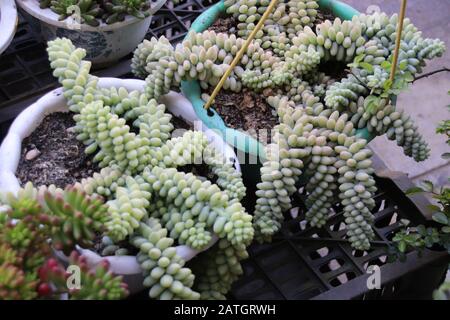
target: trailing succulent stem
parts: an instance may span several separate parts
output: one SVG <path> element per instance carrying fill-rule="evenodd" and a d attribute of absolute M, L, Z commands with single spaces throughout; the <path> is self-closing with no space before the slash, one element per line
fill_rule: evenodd
<path fill-rule="evenodd" d="M 297 191 L 296 184 L 302 175 L 309 179 L 306 189 L 309 193 L 306 203 L 308 210 L 305 218 L 314 226 L 322 227 L 328 218 L 331 205 L 339 199 L 343 206 L 345 219 L 348 229 L 347 234 L 353 246 L 358 249 L 367 249 L 374 234 L 371 228 L 372 218 L 370 211 L 374 204 L 372 197 L 375 190 L 375 182 L 371 176 L 373 172 L 370 159 L 371 152 L 365 148 L 366 141 L 355 136 L 355 131 L 352 123 L 348 121 L 348 116 L 326 110 L 317 115 L 308 114 L 308 110 L 299 107 L 285 98 L 273 98 L 268 100 L 278 111 L 280 123 L 275 129 L 273 144 L 267 147 L 268 160 L 261 169 L 262 181 L 258 186 L 257 194 L 258 198 L 255 210 L 255 220 L 257 236 L 260 240 L 270 239 L 280 228 L 283 217 L 282 213 L 291 208 L 291 196 Z"/>

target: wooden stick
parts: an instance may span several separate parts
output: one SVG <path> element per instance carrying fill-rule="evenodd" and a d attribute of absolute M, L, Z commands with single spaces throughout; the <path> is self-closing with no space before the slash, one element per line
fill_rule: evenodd
<path fill-rule="evenodd" d="M 267 9 L 254 29 L 253 29 L 248 38 L 231 63 L 230 66 L 223 75 L 219 82 L 215 88 L 206 104 L 204 106 L 205 109 L 208 109 L 221 89 L 226 80 L 242 57 L 246 51 L 250 43 L 254 38 L 256 34 L 262 27 L 265 21 L 266 20 L 278 1 L 279 0 L 271 0 L 271 1 Z"/>
<path fill-rule="evenodd" d="M 400 47 L 401 37 L 403 29 L 403 25 L 405 16 L 407 1 L 408 0 L 402 0 L 400 11 L 398 24 L 397 28 L 396 43 L 395 47 L 394 56 L 391 68 L 391 69 L 390 79 L 393 83 L 394 79 L 397 66 Z"/>

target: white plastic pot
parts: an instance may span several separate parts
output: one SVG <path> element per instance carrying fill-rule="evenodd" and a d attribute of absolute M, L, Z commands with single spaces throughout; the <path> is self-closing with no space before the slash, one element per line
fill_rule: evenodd
<path fill-rule="evenodd" d="M 58 15 L 49 8 L 41 9 L 38 0 L 17 0 L 18 5 L 27 14 L 35 28 L 40 31 L 44 39 L 48 41 L 58 37 L 65 37 L 70 39 L 76 47 L 80 47 L 86 49 L 88 60 L 92 61 L 95 66 L 99 67 L 108 65 L 118 60 L 133 51 L 144 38 L 150 25 L 153 14 L 160 9 L 167 0 L 157 0 L 151 3 L 151 9 L 150 16 L 144 19 L 140 19 L 132 16 L 127 16 L 124 21 L 115 23 L 109 25 L 102 22 L 98 27 L 93 27 L 86 24 L 81 24 L 70 17 L 61 21 L 58 20 Z"/>
<path fill-rule="evenodd" d="M 20 187 L 20 182 L 15 175 L 19 162 L 21 154 L 22 141 L 33 132 L 47 115 L 56 112 L 68 112 L 66 101 L 61 87 L 46 94 L 19 114 L 12 124 L 0 147 L 0 192 L 11 192 L 16 194 Z M 211 144 L 229 160 L 234 161 L 236 169 L 240 172 L 240 166 L 236 155 L 231 147 L 223 141 L 220 136 L 205 126 L 202 126 L 202 122 L 198 119 L 189 101 L 183 95 L 173 92 L 161 97 L 160 102 L 165 104 L 168 110 L 177 117 L 181 117 L 187 122 L 193 124 L 195 129 L 203 131 Z M 124 277 L 131 293 L 137 292 L 143 289 L 142 284 L 143 278 L 141 269 L 134 256 L 120 256 L 102 257 L 90 250 L 79 248 L 80 252 L 87 258 L 89 266 L 93 267 L 103 259 L 109 260 L 113 272 Z M 135 90 L 143 91 L 145 84 L 144 80 L 109 78 L 99 78 L 99 87 L 123 87 L 130 91 Z M 201 252 L 181 244 L 177 249 L 177 254 L 186 261 L 190 260 Z M 217 242 L 218 238 L 214 236 L 211 241 L 205 250 Z"/>
<path fill-rule="evenodd" d="M 12 40 L 14 36 L 17 27 L 18 21 L 18 17 L 17 12 L 16 5 L 14 0 L 1 0 L 0 3 L 0 55 L 8 47 Z"/>

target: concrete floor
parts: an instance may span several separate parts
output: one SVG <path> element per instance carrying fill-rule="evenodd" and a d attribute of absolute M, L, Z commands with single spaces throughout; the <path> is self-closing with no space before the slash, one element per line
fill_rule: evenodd
<path fill-rule="evenodd" d="M 450 152 L 450 148 L 446 143 L 446 137 L 435 133 L 435 129 L 441 120 L 450 119 L 450 114 L 446 106 L 450 104 L 450 95 L 447 94 L 450 89 L 450 72 L 438 74 L 418 81 L 412 85 L 409 90 L 401 94 L 398 100 L 398 107 L 407 111 L 418 124 L 419 129 L 429 144 L 432 150 L 430 158 L 422 163 L 417 163 L 413 160 L 404 156 L 401 148 L 396 146 L 395 142 L 389 141 L 384 137 L 378 137 L 369 145 L 385 162 L 389 169 L 406 173 L 416 182 L 426 179 L 433 181 L 438 185 L 449 184 L 448 179 L 450 175 L 450 161 L 442 160 L 441 153 Z M 450 67 L 450 0 L 409 0 L 406 14 L 423 33 L 424 37 L 439 38 L 447 44 L 447 51 L 444 56 L 429 63 L 424 72 L 429 72 L 444 67 Z M 400 0 L 342 0 L 362 12 L 366 12 L 369 6 L 377 6 L 383 11 L 389 14 L 399 12 Z"/>

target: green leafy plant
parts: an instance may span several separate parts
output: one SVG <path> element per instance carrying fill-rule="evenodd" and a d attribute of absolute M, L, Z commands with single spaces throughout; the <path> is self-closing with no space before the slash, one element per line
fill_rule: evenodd
<path fill-rule="evenodd" d="M 436 130 L 436 131 L 438 134 L 442 134 L 447 136 L 447 144 L 450 145 L 450 120 L 445 120 L 441 121 Z M 448 159 L 450 158 L 450 153 L 444 153 L 441 158 Z M 450 112 L 450 105 L 446 107 L 449 109 Z M 450 91 L 448 93 L 450 96 Z"/>
<path fill-rule="evenodd" d="M 146 0 L 104 0 L 100 2 L 104 10 L 104 15 L 103 13 L 102 18 L 107 24 L 111 24 L 116 22 L 123 21 L 127 15 L 130 15 L 138 18 L 143 19 L 149 15 L 150 1 Z"/>
<path fill-rule="evenodd" d="M 40 6 L 42 8 L 50 8 L 51 10 L 59 15 L 59 20 L 63 20 L 74 15 L 80 19 L 80 23 L 86 24 L 94 27 L 99 26 L 102 21 L 108 24 L 119 22 L 124 20 L 126 16 L 133 16 L 137 18 L 142 19 L 149 16 L 149 12 L 151 4 L 149 0 L 39 0 Z"/>
<path fill-rule="evenodd" d="M 432 219 L 441 226 L 437 228 L 426 228 L 422 225 L 406 231 L 402 231 L 399 237 L 397 242 L 399 242 L 399 248 L 406 248 L 407 242 L 401 241 L 402 236 L 408 234 L 418 238 L 419 242 L 417 247 L 426 247 L 431 248 L 433 245 L 438 244 L 442 246 L 450 252 L 450 188 L 444 186 L 440 188 L 436 188 L 431 181 L 423 181 L 421 185 L 407 190 L 406 194 L 411 195 L 419 193 L 429 193 L 435 201 L 436 199 L 437 205 L 430 205 L 429 207 L 433 212 Z M 410 247 L 414 247 L 411 243 Z M 406 250 L 399 250 L 403 252 Z"/>
<path fill-rule="evenodd" d="M 450 255 L 450 188 L 443 186 L 439 188 L 435 187 L 432 181 L 424 180 L 419 186 L 413 187 L 407 190 L 406 194 L 411 195 L 422 193 L 426 193 L 435 200 L 436 204 L 429 205 L 429 208 L 432 212 L 432 219 L 439 225 L 435 227 L 426 227 L 423 225 L 405 228 L 396 233 L 393 239 L 397 246 L 391 250 L 394 255 L 404 260 L 406 251 L 414 249 L 419 250 L 426 248 L 431 248 L 437 245 L 444 248 Z M 434 294 L 434 298 L 440 300 L 446 300 L 450 298 L 448 294 L 448 283 L 444 283 Z M 435 131 L 439 134 L 445 134 L 449 139 L 450 135 L 447 125 L 447 121 L 442 121 Z"/>
<path fill-rule="evenodd" d="M 423 226 L 419 226 L 412 230 L 404 230 L 399 233 L 398 244 L 399 242 L 399 248 L 403 249 L 407 247 L 407 242 L 401 241 L 404 235 L 409 234 L 419 238 L 418 239 L 417 247 L 427 247 L 429 248 L 436 244 L 443 246 L 450 253 L 450 188 L 445 186 L 438 188 L 434 186 L 433 182 L 427 180 L 423 180 L 420 185 L 407 190 L 407 195 L 412 195 L 420 193 L 427 193 L 435 200 L 437 204 L 433 204 L 428 207 L 432 212 L 433 210 L 432 219 L 441 226 L 440 227 L 432 228 L 426 228 Z M 443 121 L 435 131 L 439 134 L 445 134 L 450 139 L 450 132 L 446 126 L 447 121 Z M 410 243 L 411 248 L 415 246 Z M 399 250 L 403 252 L 406 250 Z"/>

